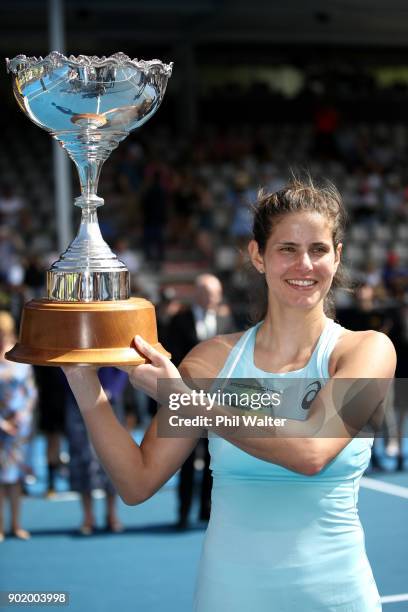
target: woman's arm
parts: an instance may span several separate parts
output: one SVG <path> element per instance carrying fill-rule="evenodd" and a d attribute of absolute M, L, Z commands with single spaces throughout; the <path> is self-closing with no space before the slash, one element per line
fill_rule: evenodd
<path fill-rule="evenodd" d="M 264 432 L 264 437 L 244 437 L 242 431 L 226 427 L 222 430 L 216 429 L 217 433 L 241 449 L 256 457 L 307 475 L 313 475 L 317 473 L 331 461 L 368 422 L 385 397 L 390 382 L 394 375 L 396 361 L 395 350 L 390 340 L 383 334 L 376 332 L 366 332 L 352 335 L 343 343 L 344 348 L 339 352 L 332 378 L 318 394 L 310 409 L 308 419 L 304 421 L 289 421 L 283 429 L 271 428 Z M 213 360 L 217 359 L 215 352 L 217 345 L 210 340 L 210 344 L 200 345 L 185 359 L 187 363 L 194 355 L 195 362 L 202 362 L 208 364 L 214 351 Z M 138 344 L 138 348 L 151 359 L 155 358 L 156 351 L 147 344 Z M 221 406 L 212 408 L 212 416 L 231 414 L 231 410 Z M 154 393 L 154 383 L 145 381 L 145 389 L 149 394 Z M 140 384 L 140 375 L 136 367 L 133 381 L 136 385 Z M 209 415 L 205 406 L 197 409 L 199 413 Z M 206 368 L 200 378 L 209 376 Z M 202 353 L 206 350 L 206 358 L 202 359 Z M 154 376 L 152 369 L 148 374 Z"/>
<path fill-rule="evenodd" d="M 91 441 L 102 464 L 109 475 L 123 501 L 130 505 L 141 503 L 153 495 L 182 465 L 197 443 L 197 439 L 191 438 L 160 438 L 157 434 L 157 417 L 154 417 L 139 447 L 128 432 L 118 421 L 100 383 L 95 369 L 82 366 L 70 366 L 63 369 L 81 411 Z M 168 364 L 159 356 L 155 362 L 155 367 L 163 378 L 169 376 Z M 150 368 L 154 366 L 148 364 L 139 368 Z M 169 362 L 172 370 L 174 366 Z"/>

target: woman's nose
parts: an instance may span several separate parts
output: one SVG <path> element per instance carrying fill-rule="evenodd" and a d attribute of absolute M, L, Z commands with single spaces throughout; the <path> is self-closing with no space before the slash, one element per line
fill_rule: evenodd
<path fill-rule="evenodd" d="M 312 263 L 311 258 L 308 252 L 303 252 L 305 253 L 299 253 L 296 263 L 296 267 L 299 269 L 308 271 L 312 269 L 313 267 Z"/>

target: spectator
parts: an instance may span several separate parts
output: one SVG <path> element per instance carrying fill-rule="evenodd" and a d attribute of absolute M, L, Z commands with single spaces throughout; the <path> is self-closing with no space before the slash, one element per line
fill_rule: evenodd
<path fill-rule="evenodd" d="M 31 468 L 27 464 L 28 443 L 31 435 L 33 414 L 37 394 L 31 366 L 7 361 L 4 354 L 10 350 L 15 342 L 15 328 L 13 319 L 8 312 L 0 311 L 0 318 L 0 542 L 4 540 L 4 526 L 3 509 L 5 498 L 9 500 L 11 512 L 11 534 L 22 540 L 30 539 L 30 533 L 21 527 L 20 521 L 21 483 L 27 473 L 31 472 Z"/>
<path fill-rule="evenodd" d="M 91 443 L 88 438 L 84 423 L 72 393 L 68 392 L 66 399 L 66 430 L 69 446 L 70 462 L 69 466 L 70 478 L 70 485 L 72 490 L 79 492 L 83 514 L 83 520 L 79 530 L 80 535 L 88 536 L 93 533 L 96 525 L 93 511 L 92 494 L 93 489 L 103 489 L 106 494 L 106 519 L 105 526 L 107 530 L 113 533 L 121 532 L 123 528 L 117 516 L 116 505 L 116 492 L 110 480 L 101 466 L 97 458 Z M 122 401 L 122 396 L 127 380 L 127 376 L 124 372 L 112 367 L 100 369 L 99 377 L 112 404 L 117 418 L 123 423 L 124 419 Z"/>
<path fill-rule="evenodd" d="M 217 334 L 228 333 L 234 329 L 233 321 L 228 307 L 222 303 L 222 286 L 218 278 L 210 274 L 202 274 L 197 278 L 194 296 L 192 305 L 181 310 L 168 322 L 167 347 L 171 353 L 174 364 L 179 365 L 185 356 L 198 342 L 211 338 Z M 192 503 L 194 485 L 195 463 L 197 458 L 203 460 L 203 465 L 201 485 L 199 519 L 204 521 L 208 520 L 210 512 L 211 486 L 211 478 L 209 466 L 208 440 L 202 440 L 181 468 L 178 490 L 179 510 L 178 527 L 184 530 L 188 525 L 188 519 Z"/>
<path fill-rule="evenodd" d="M 354 331 L 362 331 L 373 329 L 388 335 L 395 345 L 398 353 L 398 344 L 400 340 L 402 328 L 402 323 L 399 309 L 382 303 L 375 297 L 375 290 L 372 285 L 366 284 L 358 288 L 355 295 L 355 306 L 339 314 L 339 318 L 344 326 Z M 398 448 L 397 439 L 397 420 L 395 406 L 394 388 L 391 388 L 387 397 L 387 403 L 385 408 L 384 423 L 379 435 L 384 437 L 387 454 L 394 455 Z M 382 469 L 378 453 L 378 445 L 375 440 L 372 451 L 371 462 L 371 467 L 377 470 Z"/>
<path fill-rule="evenodd" d="M 165 249 L 165 230 L 167 222 L 167 218 L 168 196 L 162 184 L 160 172 L 156 171 L 145 179 L 142 189 L 141 196 L 141 202 L 143 221 L 143 245 L 145 256 L 148 261 L 153 263 L 159 269 L 164 259 Z"/>
<path fill-rule="evenodd" d="M 8 227 L 18 229 L 20 217 L 25 205 L 24 201 L 18 196 L 14 192 L 13 188 L 9 185 L 4 185 L 1 192 L 0 199 L 0 214 L 3 219 L 3 221 Z"/>
<path fill-rule="evenodd" d="M 63 376 L 59 368 L 40 366 L 35 366 L 34 370 L 39 394 L 38 408 L 39 414 L 39 429 L 44 434 L 46 443 L 47 482 L 46 489 L 46 495 L 53 496 L 56 491 L 56 479 L 58 470 L 61 466 L 60 456 L 62 437 L 65 433 L 64 414 L 64 400 L 66 387 L 64 381 Z"/>

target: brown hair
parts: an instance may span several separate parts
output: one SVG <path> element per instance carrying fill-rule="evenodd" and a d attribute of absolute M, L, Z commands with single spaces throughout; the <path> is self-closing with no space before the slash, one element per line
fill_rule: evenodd
<path fill-rule="evenodd" d="M 261 189 L 258 193 L 257 203 L 253 207 L 253 238 L 258 244 L 259 251 L 263 255 L 268 240 L 276 226 L 285 214 L 300 212 L 316 212 L 325 217 L 331 223 L 333 245 L 335 249 L 343 239 L 346 222 L 346 214 L 341 196 L 336 187 L 328 181 L 316 187 L 310 176 L 304 181 L 294 177 L 291 182 L 282 189 L 273 193 L 267 193 Z M 324 310 L 327 315 L 334 316 L 334 304 L 333 289 L 348 286 L 347 275 L 340 262 L 332 283 L 330 290 L 325 299 Z M 263 289 L 261 297 L 254 309 L 251 317 L 254 322 L 258 322 L 264 318 L 267 312 L 268 300 L 267 287 L 264 277 L 262 277 Z"/>

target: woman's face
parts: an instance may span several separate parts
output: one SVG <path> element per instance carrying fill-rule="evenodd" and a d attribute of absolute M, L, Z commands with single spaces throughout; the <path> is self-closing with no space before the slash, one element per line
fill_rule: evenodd
<path fill-rule="evenodd" d="M 299 212 L 286 214 L 277 224 L 268 240 L 263 254 L 259 253 L 258 246 L 255 241 L 251 241 L 249 248 L 250 255 L 253 263 L 260 272 L 264 272 L 268 288 L 269 300 L 277 301 L 285 306 L 311 309 L 321 302 L 327 294 L 330 288 L 340 260 L 341 245 L 334 249 L 331 224 L 326 217 L 316 212 Z"/>

